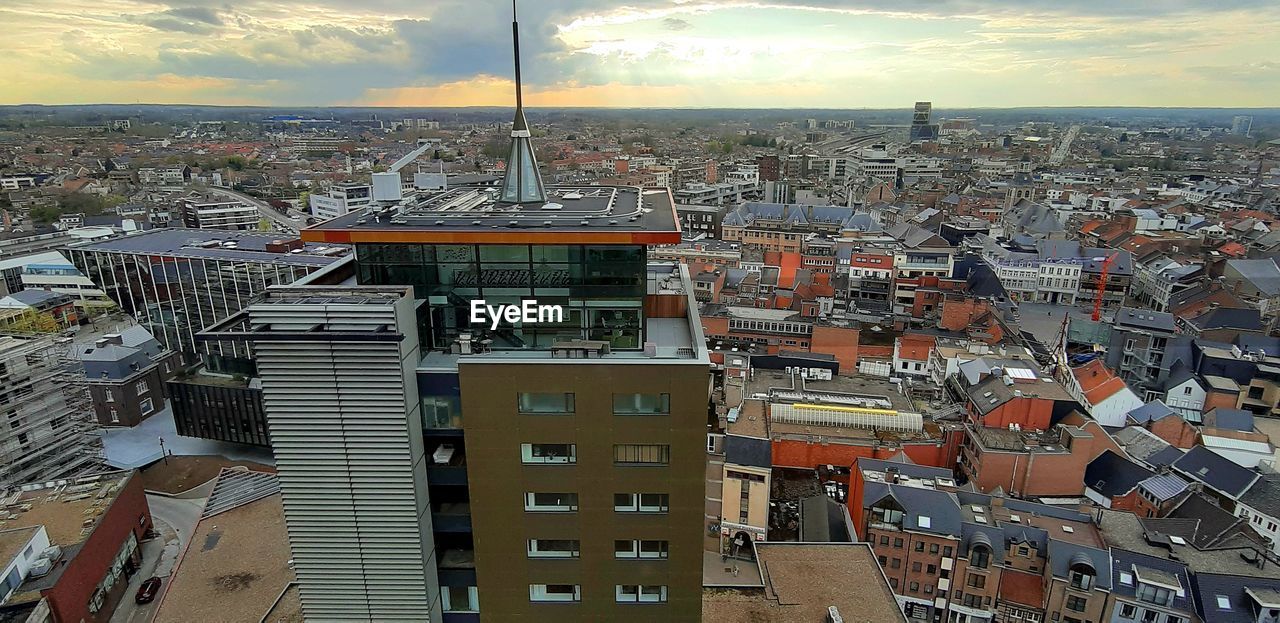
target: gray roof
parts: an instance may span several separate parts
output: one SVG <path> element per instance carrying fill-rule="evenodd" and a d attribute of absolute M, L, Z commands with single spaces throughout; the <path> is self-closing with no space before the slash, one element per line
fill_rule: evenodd
<path fill-rule="evenodd" d="M 1139 489 L 1148 493 L 1157 500 L 1163 502 L 1176 498 L 1188 489 L 1188 483 L 1177 475 L 1171 474 L 1159 474 L 1146 479 L 1139 483 Z"/>
<path fill-rule="evenodd" d="M 864 490 L 863 505 L 867 507 L 887 498 L 895 500 L 904 510 L 903 529 L 940 535 L 961 536 L 962 517 L 957 499 L 950 493 L 931 489 L 874 482 L 867 482 Z"/>
<path fill-rule="evenodd" d="M 769 440 L 730 434 L 725 436 L 725 459 L 727 463 L 749 466 L 767 468 L 771 468 L 771 444 Z"/>
<path fill-rule="evenodd" d="M 305 253 L 274 253 L 266 251 L 266 245 L 275 241 L 289 239 L 290 235 L 242 231 L 207 229 L 157 228 L 141 233 L 74 245 L 70 249 L 80 250 L 199 259 L 216 259 L 303 266 L 325 266 L 341 258 L 317 255 L 316 251 L 323 247 L 333 247 L 341 245 L 306 243 L 303 248 Z M 206 248 L 197 245 L 210 241 L 236 241 L 235 248 L 214 247 Z"/>
<path fill-rule="evenodd" d="M 1108 498 L 1123 496 L 1132 491 L 1141 482 L 1153 476 L 1153 472 L 1123 457 L 1111 450 L 1107 450 L 1091 461 L 1086 467 L 1083 483 L 1089 488 Z"/>
<path fill-rule="evenodd" d="M 900 474 L 914 478 L 928 479 L 945 478 L 951 478 L 955 475 L 951 470 L 933 467 L 917 465 L 913 463 L 894 460 L 899 456 L 905 457 L 905 454 L 899 453 L 889 460 L 858 458 L 856 465 L 858 469 L 882 472 L 889 470 L 895 470 Z"/>
<path fill-rule="evenodd" d="M 1142 424 L 1153 421 L 1157 421 L 1170 416 L 1178 417 L 1176 413 L 1159 399 L 1132 410 L 1128 414 L 1128 418 L 1135 423 Z"/>
<path fill-rule="evenodd" d="M 1252 413 L 1241 409 L 1216 408 L 1205 415 L 1203 425 L 1209 427 L 1249 432 L 1254 431 L 1254 417 Z"/>
<path fill-rule="evenodd" d="M 65 294 L 39 289 L 26 289 L 11 294 L 5 297 L 13 300 L 30 307 L 37 307 L 50 304 L 60 304 L 64 298 L 66 302 L 71 302 L 71 297 Z"/>
<path fill-rule="evenodd" d="M 1237 259 L 1227 261 L 1227 267 L 1233 269 L 1257 289 L 1268 297 L 1280 295 L 1280 268 L 1272 258 L 1251 260 Z"/>
<path fill-rule="evenodd" d="M 1280 518 L 1280 475 L 1273 472 L 1264 472 L 1246 492 L 1240 499 L 1240 502 L 1260 512 L 1275 518 Z"/>
<path fill-rule="evenodd" d="M 1202 446 L 1195 446 L 1174 462 L 1173 467 L 1183 474 L 1233 498 L 1242 496 L 1258 477 L 1257 473 L 1239 465 L 1224 457 Z"/>
<path fill-rule="evenodd" d="M 817 495 L 802 500 L 800 504 L 801 521 L 800 526 L 800 542 L 850 542 L 851 540 L 845 526 L 843 506 L 825 495 Z"/>
<path fill-rule="evenodd" d="M 1192 585 L 1196 595 L 1197 610 L 1201 619 L 1215 623 L 1255 623 L 1259 620 L 1255 610 L 1256 602 L 1248 593 L 1249 589 L 1280 590 L 1280 579 L 1260 577 L 1231 575 L 1197 572 L 1192 578 Z M 1223 608 L 1219 606 L 1219 596 L 1225 599 L 1227 608 Z"/>
<path fill-rule="evenodd" d="M 1117 311 L 1116 324 L 1169 332 L 1173 332 L 1175 327 L 1175 320 L 1173 314 L 1126 307 L 1122 307 Z"/>
<path fill-rule="evenodd" d="M 1109 590 L 1112 586 L 1112 566 L 1109 551 L 1054 539 L 1049 541 L 1049 562 L 1053 575 L 1058 578 L 1065 579 L 1069 577 L 1069 571 L 1072 566 L 1085 563 L 1095 571 L 1095 586 Z"/>
<path fill-rule="evenodd" d="M 1127 597 L 1135 597 L 1139 577 L 1176 585 L 1182 589 L 1182 593 L 1175 596 L 1171 605 L 1175 609 L 1188 612 L 1194 607 L 1191 598 L 1192 587 L 1187 565 L 1182 563 L 1119 548 L 1112 548 L 1111 553 L 1114 576 L 1119 578 L 1121 572 L 1135 575 L 1134 581 L 1128 585 L 1118 581 L 1112 586 L 1112 593 Z"/>

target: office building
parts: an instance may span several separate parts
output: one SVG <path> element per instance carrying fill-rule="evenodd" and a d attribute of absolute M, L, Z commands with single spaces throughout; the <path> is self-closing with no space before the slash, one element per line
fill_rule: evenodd
<path fill-rule="evenodd" d="M 939 133 L 937 124 L 931 123 L 931 115 L 932 107 L 931 102 L 916 102 L 914 108 L 913 113 L 912 124 L 910 130 L 910 142 L 936 140 Z"/>
<path fill-rule="evenodd" d="M 369 205 L 372 199 L 372 187 L 368 184 L 349 182 L 342 182 L 330 187 L 327 194 L 312 193 L 309 198 L 310 208 L 312 215 L 321 220 L 326 220 L 347 214 L 352 211 Z"/>
<path fill-rule="evenodd" d="M 184 227 L 199 229 L 253 230 L 258 229 L 262 217 L 255 206 L 238 199 L 216 197 L 212 195 L 191 195 L 183 198 L 179 207 L 180 220 Z"/>
<path fill-rule="evenodd" d="M 1233 117 L 1231 129 L 1231 134 L 1238 136 L 1247 136 L 1250 134 L 1253 117 L 1251 116 L 1240 115 Z"/>
<path fill-rule="evenodd" d="M 69 338 L 0 336 L 0 409 L 7 424 L 0 433 L 0 490 L 20 483 L 78 476 L 100 468 L 101 440 L 97 435 L 82 367 L 75 358 Z"/>
<path fill-rule="evenodd" d="M 253 340 L 305 615 L 310 619 L 420 621 L 439 611 L 443 621 L 700 620 L 709 361 L 686 268 L 677 264 L 648 264 L 646 245 L 681 241 L 670 191 L 622 187 L 545 187 L 538 172 L 519 99 L 506 175 L 498 189 L 464 186 L 339 217 L 302 233 L 308 241 L 355 245 L 358 286 L 283 286 L 267 290 L 262 300 L 205 333 L 205 338 Z"/>
<path fill-rule="evenodd" d="M 299 240 L 282 240 L 269 234 L 195 229 L 164 228 L 133 235 L 74 245 L 65 252 L 80 271 L 100 287 L 125 312 L 131 315 L 166 348 L 181 353 L 184 364 L 191 365 L 203 360 L 212 371 L 253 374 L 248 347 L 245 343 L 197 343 L 194 334 L 246 306 L 251 298 L 273 285 L 287 284 L 333 264 L 349 251 L 345 246 L 306 244 Z"/>

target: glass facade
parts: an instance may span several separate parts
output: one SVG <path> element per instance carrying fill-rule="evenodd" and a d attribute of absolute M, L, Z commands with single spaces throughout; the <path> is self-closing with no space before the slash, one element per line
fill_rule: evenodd
<path fill-rule="evenodd" d="M 643 245 L 594 246 L 590 245 L 460 245 L 356 244 L 359 282 L 365 285 L 412 285 L 417 298 L 426 302 L 419 332 L 430 337 L 428 347 L 445 348 L 463 332 L 471 333 L 477 342 L 493 350 L 544 349 L 561 340 L 586 339 L 608 341 L 614 350 L 639 350 L 643 344 L 642 304 L 645 295 L 646 251 Z M 519 305 L 526 300 L 536 300 L 539 305 L 560 305 L 565 312 L 560 322 L 516 323 L 501 322 L 496 330 L 489 323 L 471 324 L 471 300 L 484 300 L 488 306 Z"/>
<path fill-rule="evenodd" d="M 196 342 L 195 334 L 239 311 L 255 296 L 273 285 L 286 285 L 322 267 L 319 266 L 238 261 L 233 259 L 205 259 L 79 249 L 68 249 L 72 263 L 167 348 L 181 353 L 185 364 L 191 364 L 202 359 L 210 371 L 251 375 L 255 373 L 248 344 L 241 342 Z"/>

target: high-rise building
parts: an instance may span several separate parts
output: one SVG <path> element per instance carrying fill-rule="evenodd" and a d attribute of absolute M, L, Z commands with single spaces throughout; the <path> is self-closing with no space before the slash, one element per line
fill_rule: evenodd
<path fill-rule="evenodd" d="M 313 216 L 322 220 L 326 220 L 346 214 L 369 204 L 372 199 L 372 186 L 368 184 L 351 182 L 342 182 L 330 187 L 327 194 L 312 193 L 309 197 L 309 207 Z"/>
<path fill-rule="evenodd" d="M 545 187 L 537 168 L 519 97 L 508 164 L 500 187 L 462 186 L 362 209 L 303 231 L 306 241 L 355 245 L 358 286 L 277 286 L 251 307 L 204 333 L 205 340 L 253 340 L 305 616 L 318 620 L 435 621 L 499 621 L 700 620 L 709 360 L 687 269 L 675 263 L 648 263 L 646 245 L 679 243 L 681 237 L 669 189 L 624 187 Z"/>
<path fill-rule="evenodd" d="M 1248 136 L 1250 132 L 1253 118 L 1250 116 L 1241 115 L 1233 117 L 1231 132 L 1233 135 L 1242 136 Z"/>
<path fill-rule="evenodd" d="M 938 136 L 938 124 L 931 124 L 931 102 L 916 102 L 914 107 L 912 124 L 910 130 L 910 142 L 935 140 Z"/>

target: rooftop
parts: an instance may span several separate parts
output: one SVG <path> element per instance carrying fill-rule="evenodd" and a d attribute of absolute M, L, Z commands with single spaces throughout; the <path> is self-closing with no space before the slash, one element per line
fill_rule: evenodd
<path fill-rule="evenodd" d="M 196 525 L 187 550 L 170 580 L 170 584 L 154 620 L 158 622 L 185 623 L 191 621 L 257 621 L 272 609 L 277 599 L 295 579 L 289 565 L 290 553 L 280 494 L 275 494 L 240 505 L 203 519 Z M 233 472 L 224 471 L 219 480 Z"/>
<path fill-rule="evenodd" d="M 265 233 L 223 230 L 171 228 L 157 228 L 141 233 L 74 245 L 70 248 L 77 250 L 199 259 L 226 260 L 300 266 L 325 266 L 335 261 L 348 252 L 348 248 L 322 244 L 305 244 L 300 253 L 267 251 L 267 244 L 289 241 L 287 237 Z"/>
<path fill-rule="evenodd" d="M 547 203 L 500 203 L 498 187 L 466 186 L 420 196 L 397 205 L 359 210 L 303 230 L 302 239 L 314 242 L 356 243 L 363 242 L 427 243 L 642 244 L 680 243 L 680 229 L 669 189 L 597 186 L 547 188 Z"/>
<path fill-rule="evenodd" d="M 829 607 L 837 609 L 844 620 L 850 623 L 886 623 L 906 621 L 869 546 L 864 543 L 837 544 L 781 543 L 758 543 L 756 549 L 765 580 L 764 590 L 737 590 L 715 589 L 704 591 L 702 621 L 709 623 L 763 623 L 818 622 L 826 620 Z"/>

